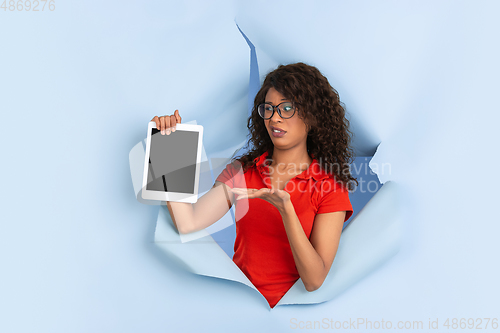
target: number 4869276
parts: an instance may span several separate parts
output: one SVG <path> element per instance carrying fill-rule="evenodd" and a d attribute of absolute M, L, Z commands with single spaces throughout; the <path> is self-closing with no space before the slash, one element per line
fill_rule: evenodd
<path fill-rule="evenodd" d="M 12 11 L 44 11 L 46 7 L 51 11 L 55 11 L 55 0 L 4 0 L 1 5 L 0 9 Z"/>

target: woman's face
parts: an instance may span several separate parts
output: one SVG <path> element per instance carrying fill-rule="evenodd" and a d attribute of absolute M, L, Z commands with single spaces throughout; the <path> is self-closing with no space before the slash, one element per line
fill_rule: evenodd
<path fill-rule="evenodd" d="M 304 121 L 298 115 L 296 110 L 295 113 L 291 118 L 285 119 L 281 118 L 276 109 L 272 117 L 264 121 L 266 128 L 275 148 L 282 149 L 289 149 L 303 144 L 306 148 L 307 138 L 307 127 Z M 271 86 L 266 95 L 265 102 L 274 106 L 284 102 L 291 102 L 275 89 Z"/>

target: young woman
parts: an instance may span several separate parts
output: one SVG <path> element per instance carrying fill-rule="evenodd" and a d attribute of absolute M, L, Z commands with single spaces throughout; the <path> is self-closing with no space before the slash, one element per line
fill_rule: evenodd
<path fill-rule="evenodd" d="M 343 224 L 353 213 L 347 192 L 358 182 L 350 173 L 349 165 L 352 161 L 353 151 L 349 146 L 351 139 L 349 124 L 337 93 L 317 68 L 301 63 L 282 65 L 267 75 L 261 88 L 255 98 L 253 110 L 248 122 L 251 137 L 249 141 L 250 149 L 245 155 L 234 159 L 218 177 L 213 188 L 193 204 L 173 202 L 167 203 L 172 218 L 180 233 L 187 233 L 203 229 L 216 222 L 236 203 L 236 236 L 233 260 L 273 307 L 300 277 L 307 291 L 314 291 L 322 285 L 329 271 L 337 251 Z M 162 134 L 170 134 L 182 120 L 177 109 L 173 115 L 153 118 Z"/>

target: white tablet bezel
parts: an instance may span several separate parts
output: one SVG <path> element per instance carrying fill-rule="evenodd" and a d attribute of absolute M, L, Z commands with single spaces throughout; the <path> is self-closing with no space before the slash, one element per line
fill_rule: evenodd
<path fill-rule="evenodd" d="M 199 180 L 202 149 L 203 126 L 199 125 L 183 124 L 176 124 L 176 131 L 183 131 L 198 132 L 198 143 L 196 155 L 195 180 L 194 185 L 194 193 L 165 192 L 148 190 L 146 188 L 148 178 L 150 149 L 151 145 L 151 137 L 152 129 L 157 129 L 155 121 L 151 121 L 148 125 L 148 129 L 146 147 L 142 191 L 142 198 L 148 200 L 172 201 L 176 202 L 197 203 L 198 195 Z"/>

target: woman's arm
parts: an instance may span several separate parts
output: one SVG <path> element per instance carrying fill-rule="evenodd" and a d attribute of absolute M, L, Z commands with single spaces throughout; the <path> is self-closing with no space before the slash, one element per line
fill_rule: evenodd
<path fill-rule="evenodd" d="M 289 200 L 280 211 L 291 248 L 295 263 L 299 274 L 307 291 L 313 291 L 319 288 L 323 283 L 329 271 L 335 257 L 339 243 L 346 211 L 341 211 L 316 215 L 309 240 L 306 235 L 298 218 L 292 203 Z"/>
<path fill-rule="evenodd" d="M 201 230 L 213 224 L 225 215 L 231 207 L 234 201 L 234 196 L 231 192 L 229 186 L 221 182 L 216 182 L 212 188 L 195 203 L 166 202 L 173 221 L 178 231 L 183 234 Z"/>
<path fill-rule="evenodd" d="M 289 194 L 285 190 L 263 188 L 259 189 L 231 188 L 231 192 L 238 195 L 237 201 L 243 199 L 261 198 L 271 203 L 277 208 L 281 215 L 297 269 L 307 291 L 313 291 L 319 288 L 323 283 L 327 275 L 335 257 L 339 242 L 345 217 L 346 211 L 341 211 L 316 215 L 310 237 L 309 241 L 297 216 Z"/>

